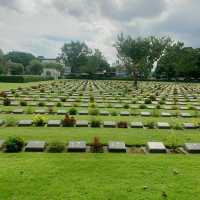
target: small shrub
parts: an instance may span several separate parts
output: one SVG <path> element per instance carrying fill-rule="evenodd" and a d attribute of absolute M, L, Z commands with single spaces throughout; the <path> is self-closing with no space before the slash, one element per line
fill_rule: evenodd
<path fill-rule="evenodd" d="M 92 108 L 96 108 L 96 106 L 93 102 L 90 106 Z"/>
<path fill-rule="evenodd" d="M 69 114 L 72 115 L 76 115 L 77 113 L 77 109 L 75 108 L 70 108 L 69 110 Z"/>
<path fill-rule="evenodd" d="M 21 151 L 24 145 L 24 140 L 22 138 L 18 137 L 11 137 L 7 139 L 4 144 L 4 148 L 6 152 L 17 152 Z"/>
<path fill-rule="evenodd" d="M 145 104 L 151 104 L 151 102 L 152 104 L 151 99 L 148 98 L 144 100 Z"/>
<path fill-rule="evenodd" d="M 138 106 L 140 107 L 138 108 L 142 109 L 146 109 L 148 107 L 146 105 L 142 104 Z"/>
<path fill-rule="evenodd" d="M 94 120 L 91 120 L 91 127 L 100 127 L 101 125 L 101 121 L 96 119 L 92 119 Z"/>
<path fill-rule="evenodd" d="M 64 97 L 63 96 L 60 100 L 62 101 L 60 102 L 66 102 L 66 98 Z"/>
<path fill-rule="evenodd" d="M 182 130 L 183 128 L 181 124 L 177 122 L 175 122 L 174 124 L 173 122 L 172 128 L 176 130 Z"/>
<path fill-rule="evenodd" d="M 16 125 L 16 121 L 14 117 L 9 117 L 6 121 L 6 126 L 11 127 Z"/>
<path fill-rule="evenodd" d="M 151 129 L 153 129 L 155 126 L 155 122 L 151 121 L 149 122 L 147 122 L 146 126 Z"/>
<path fill-rule="evenodd" d="M 76 121 L 74 117 L 71 117 L 67 114 L 66 114 L 64 119 L 62 121 L 62 125 L 65 127 L 73 127 L 76 123 Z"/>
<path fill-rule="evenodd" d="M 56 106 L 59 107 L 63 106 L 62 105 L 61 102 L 57 102 Z"/>
<path fill-rule="evenodd" d="M 130 108 L 129 107 L 129 105 L 128 104 L 124 104 L 123 108 L 126 109 Z"/>
<path fill-rule="evenodd" d="M 39 101 L 38 106 L 41 107 L 45 106 L 45 103 L 44 102 L 40 102 Z"/>
<path fill-rule="evenodd" d="M 10 106 L 11 102 L 12 101 L 8 98 L 4 98 L 3 103 L 4 106 Z"/>
<path fill-rule="evenodd" d="M 54 112 L 54 111 L 53 107 L 48 107 L 48 112 L 49 114 L 53 114 Z"/>
<path fill-rule="evenodd" d="M 95 137 L 91 145 L 91 151 L 94 153 L 102 153 L 103 151 L 103 144 L 101 144 L 100 139 L 97 137 Z"/>
<path fill-rule="evenodd" d="M 128 123 L 125 121 L 121 121 L 117 123 L 117 127 L 120 128 L 128 128 Z"/>
<path fill-rule="evenodd" d="M 20 101 L 20 105 L 23 106 L 27 106 L 27 102 L 25 101 Z"/>
<path fill-rule="evenodd" d="M 89 112 L 90 115 L 98 115 L 99 114 L 99 110 L 97 109 L 91 109 Z"/>
<path fill-rule="evenodd" d="M 90 102 L 94 102 L 94 96 L 90 96 Z"/>
<path fill-rule="evenodd" d="M 112 111 L 111 114 L 111 116 L 117 116 L 117 112 L 116 111 Z"/>
<path fill-rule="evenodd" d="M 32 114 L 33 112 L 33 108 L 32 107 L 28 107 L 26 111 L 27 114 Z"/>
<path fill-rule="evenodd" d="M 155 101 L 156 100 L 156 96 L 154 95 L 150 95 L 149 99 L 152 101 Z"/>
<path fill-rule="evenodd" d="M 34 122 L 35 126 L 44 126 L 45 125 L 47 120 L 44 116 L 40 115 L 36 115 L 33 119 L 33 124 Z"/>
<path fill-rule="evenodd" d="M 54 153 L 58 153 L 63 152 L 65 148 L 65 144 L 61 142 L 54 141 L 54 142 L 49 143 L 48 148 L 48 152 Z"/>

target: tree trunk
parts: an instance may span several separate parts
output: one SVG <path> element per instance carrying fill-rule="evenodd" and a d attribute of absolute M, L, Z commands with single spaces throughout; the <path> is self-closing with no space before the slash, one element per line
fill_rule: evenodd
<path fill-rule="evenodd" d="M 137 69 L 134 69 L 133 72 L 133 86 L 137 91 L 138 89 L 138 76 Z"/>

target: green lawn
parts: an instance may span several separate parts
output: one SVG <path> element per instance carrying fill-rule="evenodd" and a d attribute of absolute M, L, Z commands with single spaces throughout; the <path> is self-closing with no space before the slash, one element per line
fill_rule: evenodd
<path fill-rule="evenodd" d="M 63 127 L 57 128 L 46 127 L 42 128 L 34 127 L 2 127 L 0 130 L 0 139 L 5 139 L 9 137 L 14 135 L 16 136 L 20 136 L 26 140 L 26 141 L 31 140 L 43 140 L 48 142 L 51 141 L 66 141 L 66 143 L 71 140 L 84 140 L 88 143 L 92 142 L 94 137 L 97 136 L 100 138 L 101 142 L 107 144 L 111 140 L 119 140 L 124 142 L 129 145 L 145 145 L 149 141 L 161 141 L 168 145 L 182 145 L 186 142 L 200 142 L 200 137 L 199 130 L 169 130 L 137 129 L 131 129 L 109 128 L 67 128 Z"/>
<path fill-rule="evenodd" d="M 58 154 L 36 153 L 20 153 L 18 154 L 0 154 L 0 199 L 5 200 L 58 200 L 123 200 L 121 199 L 131 200 L 135 199 L 140 200 L 156 200 L 169 199 L 186 200 L 190 199 L 195 200 L 200 200 L 200 156 L 195 156 L 173 155 L 169 156 L 163 155 L 148 155 L 114 154 Z"/>
<path fill-rule="evenodd" d="M 35 85 L 37 85 L 42 82 L 36 82 L 22 83 L 6 83 L 0 82 L 0 92 L 2 90 L 15 89 L 19 87 L 27 87 Z"/>

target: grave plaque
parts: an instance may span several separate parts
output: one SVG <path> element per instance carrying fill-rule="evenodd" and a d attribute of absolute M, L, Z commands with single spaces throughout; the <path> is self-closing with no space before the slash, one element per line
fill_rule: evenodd
<path fill-rule="evenodd" d="M 70 141 L 67 148 L 69 152 L 85 152 L 86 150 L 86 142 L 84 141 Z"/>
<path fill-rule="evenodd" d="M 147 144 L 147 148 L 150 153 L 166 153 L 166 148 L 162 142 L 148 142 Z"/>
<path fill-rule="evenodd" d="M 111 141 L 110 143 L 109 141 L 108 150 L 110 152 L 126 152 L 127 148 L 126 150 L 126 146 L 124 142 L 118 141 Z"/>
<path fill-rule="evenodd" d="M 30 152 L 40 152 L 44 151 L 46 143 L 43 141 L 29 141 L 25 147 L 25 151 Z"/>
<path fill-rule="evenodd" d="M 186 143 L 184 146 L 185 150 L 189 152 L 190 153 L 200 153 L 200 143 Z"/>

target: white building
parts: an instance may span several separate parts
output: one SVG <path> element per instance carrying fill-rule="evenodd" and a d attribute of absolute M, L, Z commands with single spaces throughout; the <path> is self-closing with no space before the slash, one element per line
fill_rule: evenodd
<path fill-rule="evenodd" d="M 52 77 L 55 79 L 53 80 L 58 80 L 58 79 L 60 76 L 61 75 L 59 71 L 55 69 L 49 68 L 45 68 L 44 67 L 43 72 L 41 75 L 45 77 Z"/>

